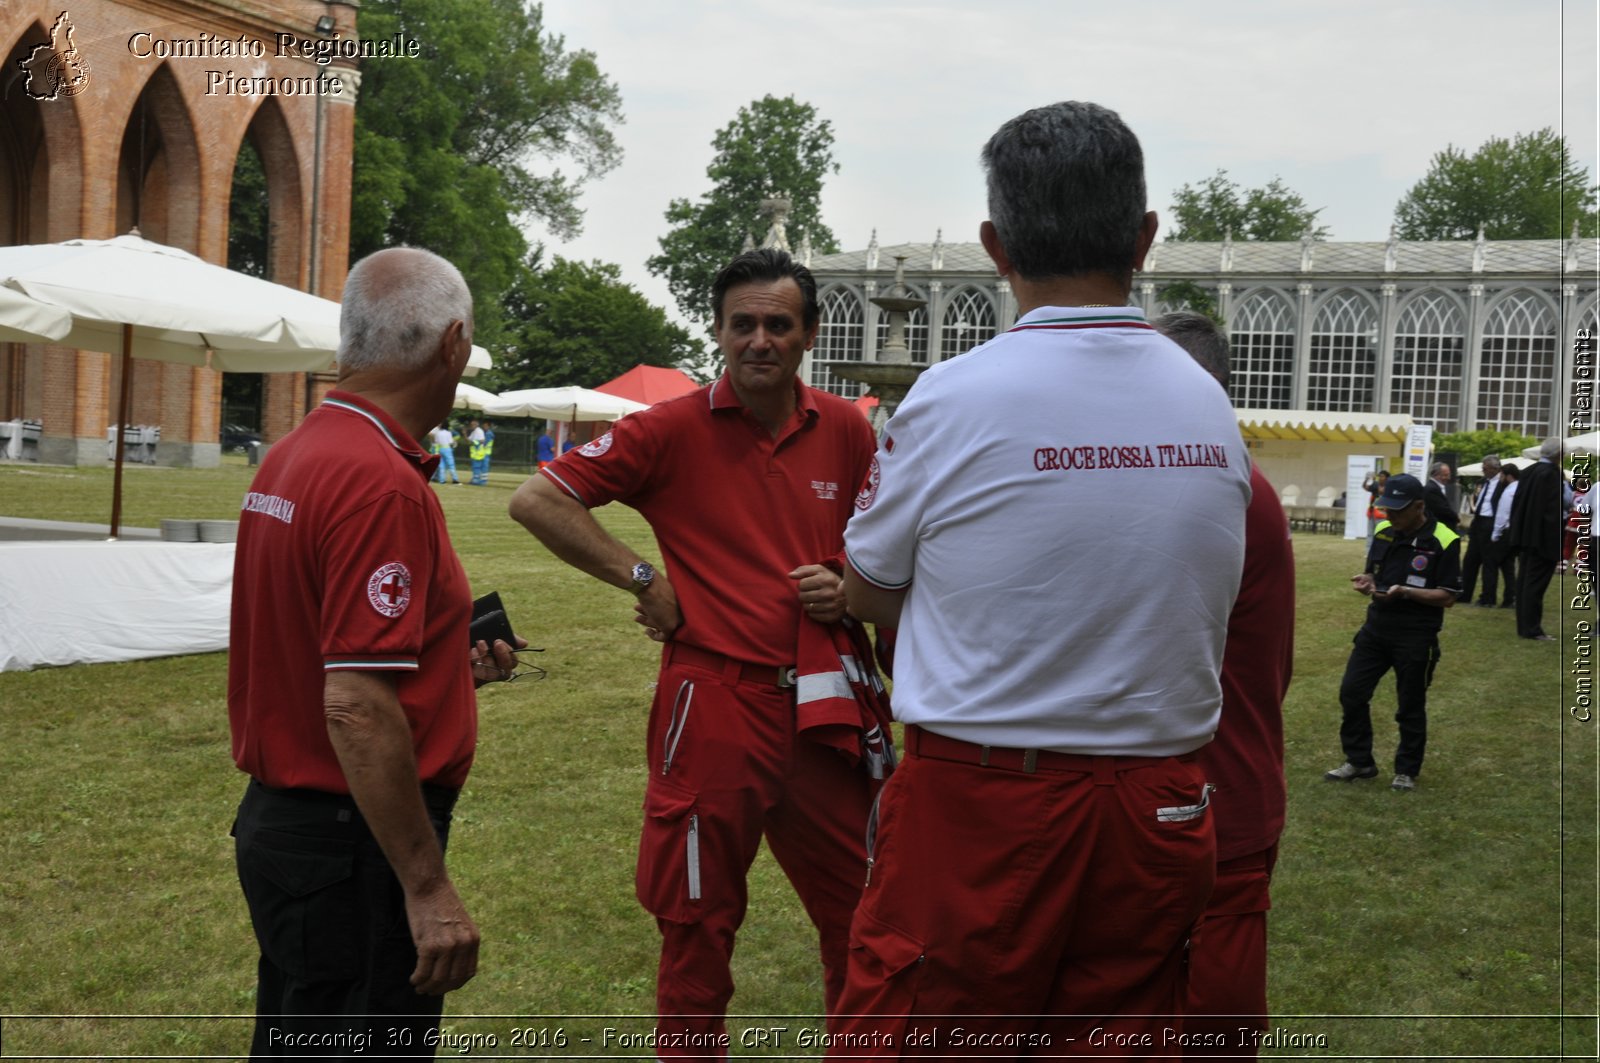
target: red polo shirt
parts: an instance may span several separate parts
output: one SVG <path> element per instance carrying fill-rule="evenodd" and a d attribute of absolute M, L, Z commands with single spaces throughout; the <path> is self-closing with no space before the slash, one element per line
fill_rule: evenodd
<path fill-rule="evenodd" d="M 1295 571 L 1289 527 L 1276 491 L 1258 467 L 1252 467 L 1252 499 L 1246 513 L 1245 551 L 1240 589 L 1230 614 L 1221 671 L 1222 711 L 1215 739 L 1199 751 L 1208 781 L 1218 787 L 1212 806 L 1215 819 L 1219 862 L 1264 850 L 1276 844 L 1284 826 L 1286 800 L 1282 704 L 1291 679 L 1294 635 Z"/>
<path fill-rule="evenodd" d="M 471 764 L 476 738 L 476 707 L 467 646 L 471 602 L 468 581 L 448 539 L 444 516 L 428 480 L 437 462 L 385 412 L 355 394 L 335 391 L 294 430 L 270 449 L 242 505 L 234 574 L 229 672 L 229 708 L 234 758 L 240 769 L 270 786 L 350 792 L 327 733 L 323 710 L 325 673 L 341 669 L 391 672 L 411 728 L 420 782 L 460 788 Z"/>
<path fill-rule="evenodd" d="M 748 662 L 793 664 L 801 612 L 796 585 L 786 574 L 799 566 L 839 560 L 844 530 L 876 448 L 869 423 L 850 402 L 796 382 L 797 410 L 776 438 L 744 410 L 726 376 L 711 385 L 623 418 L 603 437 L 571 451 L 540 472 L 589 508 L 617 500 L 641 512 L 654 531 L 685 621 L 674 639 Z"/>

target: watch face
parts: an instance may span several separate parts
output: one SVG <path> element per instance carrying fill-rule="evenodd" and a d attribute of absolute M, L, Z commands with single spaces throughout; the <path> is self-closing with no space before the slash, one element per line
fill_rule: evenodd
<path fill-rule="evenodd" d="M 655 573 L 653 567 L 647 562 L 642 562 L 635 565 L 632 571 L 632 578 L 635 585 L 642 588 L 649 585 L 653 580 Z"/>

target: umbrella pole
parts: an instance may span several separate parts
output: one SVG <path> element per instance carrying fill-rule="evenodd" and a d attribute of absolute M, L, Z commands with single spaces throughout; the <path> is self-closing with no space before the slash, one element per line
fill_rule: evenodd
<path fill-rule="evenodd" d="M 119 537 L 121 511 L 123 466 L 125 447 L 124 433 L 126 425 L 131 387 L 131 344 L 133 325 L 124 323 L 123 328 L 122 356 L 118 411 L 114 436 L 115 440 L 113 502 L 109 528 L 109 538 L 114 541 Z"/>

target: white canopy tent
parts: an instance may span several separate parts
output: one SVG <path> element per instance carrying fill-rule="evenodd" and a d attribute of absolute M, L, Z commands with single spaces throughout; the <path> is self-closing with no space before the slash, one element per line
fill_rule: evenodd
<path fill-rule="evenodd" d="M 1578 435 L 1568 437 L 1563 440 L 1563 451 L 1568 456 L 1579 454 L 1600 454 L 1600 429 Z M 1537 460 L 1540 454 L 1540 446 L 1536 444 L 1523 450 L 1521 456 Z"/>
<path fill-rule="evenodd" d="M 530 389 L 507 392 L 480 407 L 485 415 L 501 417 L 527 417 L 561 421 L 615 421 L 628 414 L 649 408 L 647 404 L 575 386 Z"/>
<path fill-rule="evenodd" d="M 499 397 L 492 392 L 460 381 L 456 387 L 454 408 L 481 411 L 485 403 L 494 401 Z"/>

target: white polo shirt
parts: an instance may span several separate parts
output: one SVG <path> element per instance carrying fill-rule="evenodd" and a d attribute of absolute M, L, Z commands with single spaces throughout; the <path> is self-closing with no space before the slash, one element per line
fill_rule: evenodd
<path fill-rule="evenodd" d="M 1240 582 L 1251 474 L 1234 412 L 1223 389 L 1181 349 L 1153 331 L 1137 308 L 1044 308 L 1029 312 L 1014 328 L 964 356 L 929 367 L 891 418 L 846 534 L 847 559 L 860 576 L 883 589 L 908 589 L 895 648 L 893 703 L 897 719 L 974 743 L 1106 755 L 1174 756 L 1203 746 L 1215 731 L 1222 697 L 1218 678 L 1228 616 Z"/>

